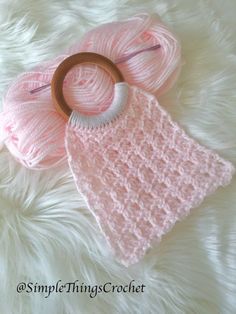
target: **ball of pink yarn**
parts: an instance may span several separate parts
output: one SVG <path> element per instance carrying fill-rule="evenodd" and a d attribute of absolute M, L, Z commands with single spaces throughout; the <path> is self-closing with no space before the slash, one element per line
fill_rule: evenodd
<path fill-rule="evenodd" d="M 175 82 L 180 70 L 181 59 L 180 48 L 180 44 L 176 38 L 160 20 L 160 18 L 156 15 L 151 16 L 147 14 L 142 14 L 133 17 L 126 21 L 116 22 L 105 24 L 93 29 L 86 34 L 81 41 L 69 50 L 70 55 L 78 51 L 87 51 L 99 53 L 111 59 L 114 63 L 121 58 L 134 52 L 160 44 L 160 49 L 138 54 L 125 62 L 118 64 L 119 69 L 121 70 L 126 80 L 129 84 L 137 86 L 158 96 L 168 90 Z"/>
<path fill-rule="evenodd" d="M 50 89 L 46 89 L 33 94 L 29 91 L 51 82 L 53 73 L 62 60 L 72 54 L 82 51 L 96 52 L 107 57 L 116 63 L 120 59 L 140 50 L 159 44 L 160 48 L 156 50 L 140 53 L 131 58 L 117 64 L 123 74 L 126 81 L 131 85 L 135 85 L 147 91 L 159 95 L 169 89 L 175 81 L 180 69 L 180 45 L 176 38 L 162 23 L 158 17 L 142 14 L 125 21 L 105 24 L 93 29 L 86 34 L 81 41 L 56 58 L 38 66 L 33 70 L 19 76 L 10 86 L 3 102 L 4 111 L 0 114 L 1 126 L 1 136 L 9 150 L 18 160 L 28 168 L 39 169 L 45 169 L 57 164 L 66 158 L 64 143 L 66 121 L 56 112 L 51 98 Z M 113 97 L 113 83 L 111 77 L 103 70 L 97 66 L 85 64 L 72 69 L 66 77 L 64 87 L 65 98 L 72 108 L 91 114 L 97 113 L 105 110 L 111 102 Z"/>

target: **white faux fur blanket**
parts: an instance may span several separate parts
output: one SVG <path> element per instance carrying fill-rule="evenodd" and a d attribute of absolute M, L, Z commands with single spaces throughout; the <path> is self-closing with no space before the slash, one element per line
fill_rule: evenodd
<path fill-rule="evenodd" d="M 159 245 L 152 249 L 141 262 L 129 268 L 120 265 L 112 256 L 102 235 L 77 190 L 67 166 L 42 172 L 30 171 L 17 163 L 4 148 L 0 154 L 0 314 L 7 314 L 130 314 L 142 313 L 159 314 L 195 313 L 199 314 L 236 313 L 236 178 L 228 187 L 220 189 L 182 222 L 178 223 Z M 49 59 L 79 39 L 85 31 L 101 23 L 128 17 L 140 12 L 157 12 L 161 17 L 177 34 L 182 44 L 184 61 L 180 78 L 174 89 L 159 101 L 185 129 L 189 134 L 203 144 L 217 151 L 220 155 L 236 164 L 236 39 L 235 0 L 145 0 L 96 1 L 60 0 L 0 0 L 0 90 L 3 95 L 9 82 L 19 73 L 29 69 L 43 60 Z M 80 291 L 70 293 L 55 291 L 62 283 L 76 282 L 77 286 L 85 290 L 85 285 L 93 287 L 109 282 L 113 285 L 143 285 L 143 292 L 120 293 L 116 291 L 108 293 L 100 293 Z M 28 283 L 28 291 L 17 292 L 17 288 L 21 282 Z M 41 285 L 55 286 L 52 292 L 42 290 Z"/>

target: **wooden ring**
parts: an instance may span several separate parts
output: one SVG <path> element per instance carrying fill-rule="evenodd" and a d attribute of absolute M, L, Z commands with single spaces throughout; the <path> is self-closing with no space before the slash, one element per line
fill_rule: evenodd
<path fill-rule="evenodd" d="M 91 52 L 82 52 L 73 55 L 67 58 L 58 66 L 53 75 L 51 83 L 51 95 L 56 108 L 59 113 L 66 119 L 68 119 L 72 111 L 72 110 L 67 103 L 64 97 L 63 92 L 63 82 L 68 72 L 75 66 L 82 63 L 90 63 L 98 65 L 108 72 L 112 77 L 115 83 L 124 82 L 124 79 L 122 74 L 115 64 L 109 59 L 99 54 Z"/>

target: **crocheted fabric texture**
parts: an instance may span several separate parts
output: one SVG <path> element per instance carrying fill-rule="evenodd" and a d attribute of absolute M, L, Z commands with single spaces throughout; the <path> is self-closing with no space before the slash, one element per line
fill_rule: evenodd
<path fill-rule="evenodd" d="M 123 264 L 127 265 L 137 262 L 151 245 L 153 240 L 158 240 L 172 228 L 176 222 L 187 215 L 192 208 L 200 204 L 204 197 L 216 190 L 217 187 L 228 184 L 232 176 L 234 169 L 230 162 L 225 161 L 215 153 L 197 143 L 182 130 L 159 105 L 155 97 L 135 87 L 129 87 L 128 103 L 125 108 L 115 120 L 101 127 L 93 128 L 84 128 L 72 123 L 68 123 L 66 146 L 69 158 L 69 163 L 76 182 L 77 187 L 86 199 L 91 210 L 95 216 L 111 247 Z"/>

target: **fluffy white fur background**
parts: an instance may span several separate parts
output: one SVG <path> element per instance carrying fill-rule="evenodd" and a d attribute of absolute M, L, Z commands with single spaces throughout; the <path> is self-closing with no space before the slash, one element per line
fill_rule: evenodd
<path fill-rule="evenodd" d="M 5 149 L 1 151 L 0 159 L 0 314 L 117 314 L 124 313 L 177 314 L 181 313 L 216 314 L 236 313 L 236 179 L 226 189 L 220 189 L 182 222 L 177 224 L 160 245 L 152 249 L 140 263 L 127 269 L 113 259 L 93 218 L 85 207 L 66 166 L 44 172 L 29 171 L 18 164 Z M 157 12 L 167 24 L 174 29 L 182 42 L 184 63 L 181 76 L 176 87 L 160 101 L 192 136 L 236 164 L 236 22 L 235 18 L 236 0 L 132 0 L 108 1 L 61 0 L 0 0 L 0 93 L 4 93 L 9 82 L 19 73 L 29 69 L 41 61 L 52 57 L 78 39 L 87 30 L 101 23 L 128 17 L 138 12 Z M 87 294 L 52 294 L 48 299 L 40 294 L 16 293 L 16 284 L 21 281 L 53 284 L 60 279 L 65 282 L 77 280 L 94 285 L 110 281 L 115 284 L 126 283 L 133 279 L 147 286 L 142 295 L 128 294 L 101 294 L 92 300 Z"/>

